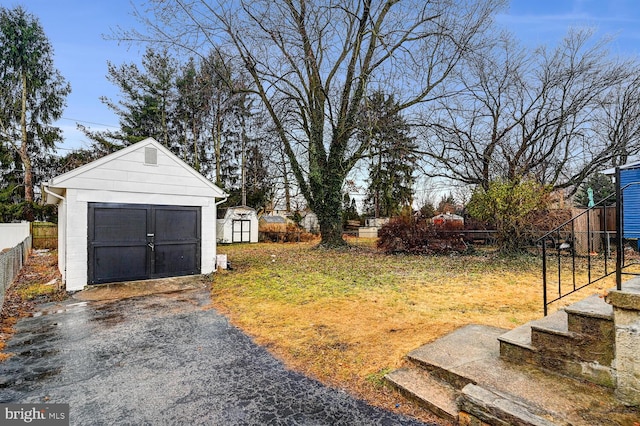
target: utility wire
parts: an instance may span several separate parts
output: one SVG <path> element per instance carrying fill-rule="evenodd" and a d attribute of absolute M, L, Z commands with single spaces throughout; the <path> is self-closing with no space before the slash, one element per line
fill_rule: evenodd
<path fill-rule="evenodd" d="M 119 126 L 112 125 L 94 122 L 83 120 L 72 118 L 67 117 L 63 117 L 60 119 L 71 121 L 88 124 L 96 125 L 106 127 L 115 128 L 119 128 Z"/>

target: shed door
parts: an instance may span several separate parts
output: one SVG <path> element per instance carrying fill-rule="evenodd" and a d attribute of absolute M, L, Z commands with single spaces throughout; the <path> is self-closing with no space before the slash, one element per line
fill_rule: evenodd
<path fill-rule="evenodd" d="M 240 243 L 246 242 L 250 242 L 251 224 L 251 220 L 240 219 L 242 220 L 233 220 L 232 225 L 232 242 L 242 242 Z"/>
<path fill-rule="evenodd" d="M 90 203 L 88 213 L 89 238 L 88 245 L 89 274 L 88 281 L 92 284 L 195 274 L 200 273 L 200 242 L 201 232 L 200 207 L 195 207 Z"/>

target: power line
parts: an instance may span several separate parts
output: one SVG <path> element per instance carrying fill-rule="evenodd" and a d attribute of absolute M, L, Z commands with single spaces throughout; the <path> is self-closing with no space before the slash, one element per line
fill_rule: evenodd
<path fill-rule="evenodd" d="M 111 125 L 100 123 L 83 120 L 72 118 L 67 117 L 63 117 L 60 119 L 67 120 L 82 123 L 96 125 L 106 127 L 115 128 L 119 128 L 119 126 Z"/>

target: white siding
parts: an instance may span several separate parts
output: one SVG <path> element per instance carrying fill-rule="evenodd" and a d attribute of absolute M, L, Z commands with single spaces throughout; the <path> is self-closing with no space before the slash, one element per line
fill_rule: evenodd
<path fill-rule="evenodd" d="M 78 201 L 78 190 L 68 189 L 67 194 L 66 235 L 67 246 L 66 249 L 66 287 L 68 291 L 74 291 L 81 290 L 87 285 L 88 271 L 88 252 L 87 248 L 88 236 L 88 205 L 86 201 Z"/>
<path fill-rule="evenodd" d="M 62 276 L 62 282 L 66 282 L 66 249 L 67 245 L 66 238 L 66 232 L 67 224 L 66 220 L 67 216 L 67 204 L 66 200 L 62 200 L 58 206 L 58 267 Z"/>
<path fill-rule="evenodd" d="M 207 274 L 216 271 L 216 256 L 217 252 L 216 241 L 216 206 L 212 201 L 211 205 L 202 207 L 201 216 L 202 220 L 201 231 L 201 274 Z"/>
<path fill-rule="evenodd" d="M 173 161 L 164 154 L 158 151 L 158 165 L 144 165 L 144 147 L 141 148 L 124 156 L 107 162 L 96 168 L 89 169 L 69 179 L 66 183 L 70 188 L 123 192 L 133 192 L 151 194 L 176 194 L 191 195 L 200 197 L 204 195 L 215 196 L 212 190 L 205 185 L 201 180 L 186 169 Z"/>

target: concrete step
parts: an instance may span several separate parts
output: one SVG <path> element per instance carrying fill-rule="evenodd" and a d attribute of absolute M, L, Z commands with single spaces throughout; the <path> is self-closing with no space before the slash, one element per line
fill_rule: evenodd
<path fill-rule="evenodd" d="M 463 389 L 476 389 L 468 385 L 477 386 L 495 396 L 488 398 L 495 403 L 485 404 L 487 408 L 477 408 L 477 410 L 487 410 L 487 416 L 508 418 L 515 414 L 508 411 L 515 406 L 526 407 L 524 417 L 529 416 L 529 420 L 525 419 L 499 422 L 489 424 L 538 424 L 530 420 L 543 419 L 554 424 L 593 425 L 633 424 L 632 419 L 638 420 L 637 412 L 630 414 L 625 407 L 616 401 L 611 391 L 606 388 L 574 380 L 568 377 L 548 373 L 531 365 L 508 362 L 500 358 L 500 343 L 497 337 L 505 335 L 506 330 L 493 327 L 473 325 L 461 328 L 446 336 L 411 352 L 411 360 L 426 369 L 429 374 L 436 372 L 437 380 L 444 378 L 454 378 L 448 383 L 456 392 L 465 393 L 454 386 L 467 382 Z M 424 399 L 429 400 L 430 391 L 426 391 Z M 465 413 L 459 415 L 461 421 Z M 439 372 L 447 370 L 446 374 Z M 475 400 L 482 401 L 482 397 Z M 505 412 L 496 414 L 500 410 Z"/>
<path fill-rule="evenodd" d="M 433 413 L 445 420 L 452 422 L 457 422 L 459 412 L 456 404 L 456 400 L 459 394 L 452 387 L 433 377 L 428 372 L 417 367 L 411 368 L 402 368 L 394 371 L 386 375 L 385 379 L 396 388 L 400 390 L 405 396 L 417 402 Z"/>

